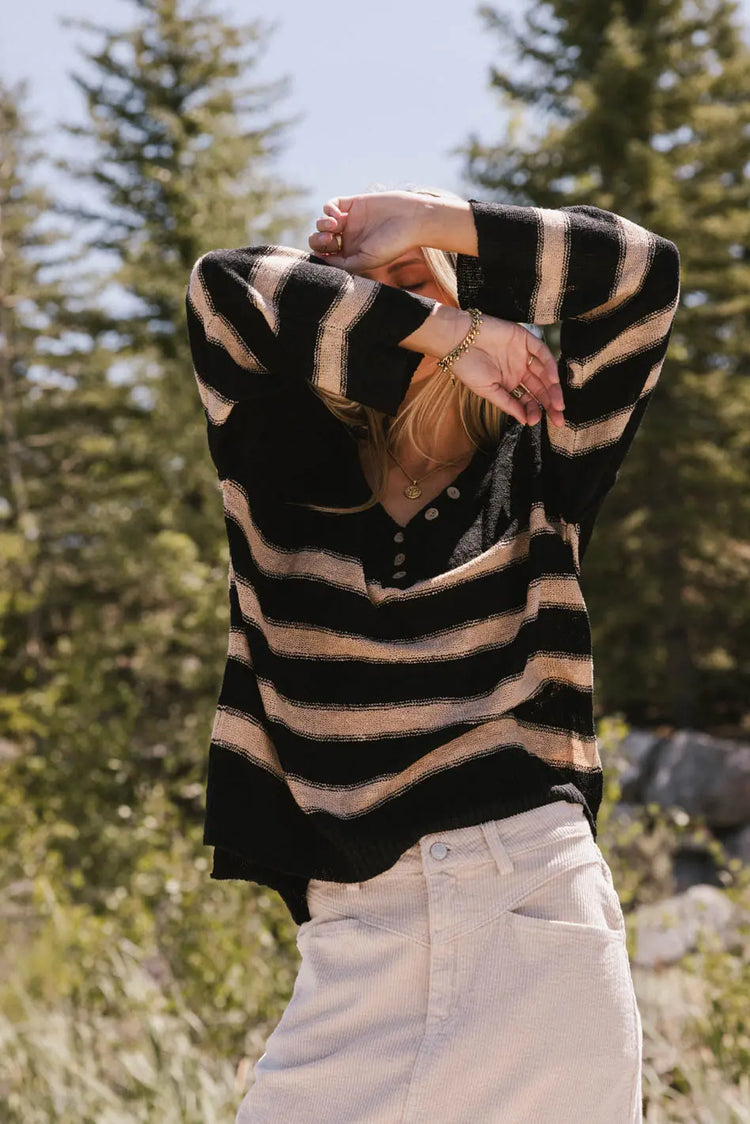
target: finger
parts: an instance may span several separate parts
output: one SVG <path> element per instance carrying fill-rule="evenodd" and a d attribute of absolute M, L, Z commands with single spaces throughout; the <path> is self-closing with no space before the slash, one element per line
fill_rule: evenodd
<path fill-rule="evenodd" d="M 530 425 L 535 425 L 541 420 L 542 414 L 542 405 L 534 395 L 530 393 L 525 393 L 520 397 L 510 394 L 511 399 L 520 404 L 523 410 L 526 423 Z"/>
<path fill-rule="evenodd" d="M 309 237 L 308 243 L 313 252 L 327 254 L 339 254 L 339 238 L 334 232 L 322 232 L 313 234 Z"/>
<path fill-rule="evenodd" d="M 335 232 L 342 228 L 342 225 L 339 220 L 332 216 L 324 216 L 326 217 L 319 218 L 316 223 L 317 230 L 321 232 Z"/>
<path fill-rule="evenodd" d="M 539 375 L 535 373 L 533 365 L 527 363 L 526 371 L 518 384 L 527 392 L 529 398 L 534 400 L 545 409 L 559 409 L 553 394 L 553 388 L 545 384 Z"/>
<path fill-rule="evenodd" d="M 542 414 L 542 404 L 532 392 L 528 391 L 519 396 L 512 393 L 508 392 L 510 398 L 521 406 L 524 414 L 524 419 L 528 425 L 535 425 L 541 420 Z M 526 381 L 522 385 L 526 387 Z"/>
<path fill-rule="evenodd" d="M 314 233 L 308 237 L 308 244 L 313 252 L 318 253 L 324 253 L 327 251 L 329 244 L 327 235 L 319 233 Z"/>
<path fill-rule="evenodd" d="M 564 409 L 564 400 L 560 383 L 558 365 L 550 349 L 532 333 L 528 333 L 526 341 L 528 355 L 527 364 L 527 370 L 535 375 L 539 382 L 540 389 L 545 388 L 548 392 L 548 400 L 551 405 L 559 409 Z"/>
<path fill-rule="evenodd" d="M 530 355 L 527 360 L 526 372 L 521 380 L 531 393 L 545 409 L 559 413 L 564 411 L 565 403 L 558 372 L 550 353 L 550 359 Z M 554 364 L 554 374 L 550 364 Z"/>
<path fill-rule="evenodd" d="M 527 353 L 534 358 L 536 366 L 544 370 L 546 375 L 553 381 L 558 379 L 557 363 L 551 351 L 543 340 L 532 333 L 527 331 L 526 338 L 526 345 Z"/>
<path fill-rule="evenodd" d="M 527 372 L 522 380 L 516 385 L 522 390 L 525 404 L 532 400 L 540 406 L 543 404 L 539 395 L 543 391 L 538 385 L 536 394 L 533 387 L 535 380 L 531 372 L 530 368 L 527 363 Z"/>
<path fill-rule="evenodd" d="M 539 355 L 528 355 L 526 372 L 534 382 L 535 386 L 541 391 L 550 402 L 559 408 L 564 408 L 564 400 L 557 365 L 551 353 Z"/>
<path fill-rule="evenodd" d="M 374 268 L 372 261 L 362 254 L 347 255 L 338 251 L 338 240 L 335 235 L 324 233 L 317 233 L 311 235 L 308 239 L 309 248 L 316 254 L 325 257 L 327 263 L 345 270 L 351 274 L 355 275 Z"/>
<path fill-rule="evenodd" d="M 540 378 L 533 374 L 533 357 L 529 357 L 525 373 L 514 389 L 522 389 L 521 395 L 509 394 L 522 404 L 525 410 L 528 424 L 535 425 L 542 418 L 542 410 L 546 411 L 550 419 L 556 427 L 564 426 L 565 421 L 562 409 L 558 408 L 551 399 L 551 390 L 541 382 Z"/>
<path fill-rule="evenodd" d="M 500 386 L 496 384 L 481 391 L 476 391 L 500 408 L 504 412 L 514 417 L 523 425 L 527 424 L 527 418 L 526 409 L 520 400 L 514 397 Z"/>
<path fill-rule="evenodd" d="M 334 197 L 326 202 L 323 207 L 324 213 L 339 220 L 344 219 L 346 215 L 351 208 L 353 197 Z"/>
<path fill-rule="evenodd" d="M 556 427 L 564 426 L 565 422 L 563 411 L 550 402 L 548 389 L 540 386 L 533 389 L 528 383 L 533 383 L 533 377 L 527 373 L 521 381 L 528 392 L 518 399 L 526 408 L 529 419 L 529 424 L 536 424 L 541 418 L 543 409 Z"/>

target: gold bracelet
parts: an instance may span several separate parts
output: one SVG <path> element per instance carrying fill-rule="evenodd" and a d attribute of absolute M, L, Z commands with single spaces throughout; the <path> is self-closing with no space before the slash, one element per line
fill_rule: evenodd
<path fill-rule="evenodd" d="M 482 312 L 478 309 L 472 308 L 467 310 L 470 314 L 472 319 L 472 325 L 463 341 L 449 353 L 438 361 L 438 366 L 445 371 L 449 372 L 453 386 L 457 382 L 452 369 L 452 364 L 459 356 L 467 351 L 474 343 L 478 334 L 482 319 Z"/>

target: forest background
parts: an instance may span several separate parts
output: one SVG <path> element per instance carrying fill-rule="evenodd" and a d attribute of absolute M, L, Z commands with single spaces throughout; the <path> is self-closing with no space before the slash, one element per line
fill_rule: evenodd
<path fill-rule="evenodd" d="M 682 256 L 682 295 L 669 353 L 644 424 L 599 518 L 582 577 L 594 635 L 597 711 L 605 744 L 629 727 L 696 729 L 740 740 L 750 734 L 750 205 L 750 67 L 746 7 L 723 0 L 530 0 L 521 6 L 467 8 L 460 20 L 475 27 L 477 54 L 440 17 L 441 5 L 417 3 L 399 23 L 396 5 L 349 6 L 346 24 L 292 5 L 220 5 L 192 0 L 122 0 L 115 13 L 97 4 L 97 24 L 69 24 L 55 33 L 80 50 L 69 84 L 78 97 L 78 118 L 42 128 L 17 54 L 0 69 L 0 766 L 2 770 L 0 958 L 0 1114 L 10 1121 L 225 1120 L 291 992 L 298 961 L 293 924 L 276 893 L 246 884 L 212 883 L 201 832 L 206 752 L 227 644 L 226 551 L 218 483 L 209 459 L 184 322 L 184 292 L 194 260 L 214 247 L 280 241 L 303 248 L 322 201 L 333 194 L 425 181 L 475 197 L 548 207 L 585 202 L 613 210 L 675 241 Z M 311 68 L 299 67 L 318 100 L 300 103 L 279 36 L 291 34 Z M 374 20 L 402 43 L 397 68 L 369 33 Z M 646 871 L 627 891 L 632 908 L 656 893 Z"/>

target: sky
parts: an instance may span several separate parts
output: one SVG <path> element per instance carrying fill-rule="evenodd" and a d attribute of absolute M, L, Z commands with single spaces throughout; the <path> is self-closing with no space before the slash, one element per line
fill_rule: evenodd
<path fill-rule="evenodd" d="M 450 152 L 473 132 L 489 143 L 502 139 L 505 117 L 496 94 L 488 88 L 490 64 L 500 62 L 498 40 L 479 17 L 476 2 L 461 0 L 350 0 L 344 5 L 317 4 L 310 0 L 216 0 L 211 6 L 238 24 L 258 18 L 276 26 L 257 76 L 268 81 L 289 75 L 292 91 L 276 109 L 284 116 L 303 115 L 288 133 L 287 145 L 275 166 L 286 180 L 308 191 L 302 208 L 313 224 L 327 198 L 361 192 L 378 183 L 393 189 L 410 182 L 444 187 L 469 196 L 472 188 L 462 180 L 462 158 Z M 127 0 L 4 0 L 0 46 L 0 74 L 6 80 L 30 79 L 28 104 L 35 128 L 44 131 L 48 153 L 60 156 L 71 143 L 55 126 L 85 120 L 83 100 L 68 73 L 82 67 L 78 47 L 95 47 L 99 37 L 60 25 L 60 16 L 89 20 L 107 27 L 123 27 L 134 20 L 138 8 Z M 495 0 L 494 8 L 522 14 L 526 0 Z M 63 186 L 45 169 L 46 184 L 64 196 Z M 740 3 L 746 29 L 750 26 L 750 0 Z"/>
<path fill-rule="evenodd" d="M 283 116 L 303 115 L 289 131 L 286 148 L 275 165 L 286 179 L 308 191 L 303 206 L 313 220 L 328 197 L 358 193 L 378 183 L 394 189 L 409 182 L 440 186 L 467 194 L 460 157 L 449 152 L 476 131 L 486 140 L 499 138 L 504 118 L 496 96 L 487 88 L 490 62 L 497 57 L 497 42 L 477 15 L 477 5 L 459 0 L 352 0 L 344 5 L 322 5 L 306 0 L 218 0 L 211 6 L 238 24 L 258 18 L 276 25 L 258 74 L 267 81 L 289 75 L 291 93 L 276 109 Z M 96 46 L 98 36 L 60 26 L 59 16 L 86 19 L 111 28 L 132 23 L 137 8 L 126 0 L 5 0 L 0 48 L 0 74 L 7 80 L 30 79 L 28 104 L 35 128 L 45 130 L 49 153 L 62 155 L 70 141 L 56 130 L 57 123 L 85 121 L 83 100 L 68 73 L 82 68 L 77 47 Z M 45 171 L 46 183 L 55 187 L 54 176 Z M 510 0 L 498 0 L 494 7 L 507 8 Z"/>

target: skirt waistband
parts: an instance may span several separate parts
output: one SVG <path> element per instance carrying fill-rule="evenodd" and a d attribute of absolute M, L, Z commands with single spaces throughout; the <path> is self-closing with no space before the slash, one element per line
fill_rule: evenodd
<path fill-rule="evenodd" d="M 501 871 L 513 869 L 511 860 L 513 855 L 576 833 L 591 833 L 582 805 L 564 800 L 558 800 L 514 815 L 469 826 L 427 833 L 401 855 L 389 871 L 397 874 L 480 864 L 494 859 Z"/>

